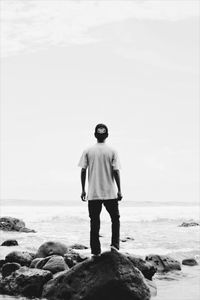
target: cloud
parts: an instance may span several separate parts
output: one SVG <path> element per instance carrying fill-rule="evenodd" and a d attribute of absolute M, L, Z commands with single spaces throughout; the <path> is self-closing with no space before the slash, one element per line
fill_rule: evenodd
<path fill-rule="evenodd" d="M 98 42 L 98 39 L 90 37 L 88 30 L 95 26 L 99 26 L 114 22 L 120 22 L 132 18 L 150 20 L 168 20 L 172 21 L 185 18 L 193 17 L 199 14 L 199 2 L 195 0 L 171 1 L 160 0 L 152 1 L 97 1 L 83 1 L 43 0 L 39 1 L 33 0 L 28 1 L 18 0 L 9 1 L 1 0 L 1 54 L 4 55 L 14 54 L 21 51 L 34 51 L 41 48 L 45 48 L 51 45 L 63 45 L 91 43 Z"/>

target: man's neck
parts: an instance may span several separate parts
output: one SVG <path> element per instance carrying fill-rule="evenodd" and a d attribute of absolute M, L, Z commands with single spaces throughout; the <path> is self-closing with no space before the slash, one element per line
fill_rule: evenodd
<path fill-rule="evenodd" d="M 103 140 L 97 140 L 97 143 L 104 144 L 105 142 L 105 140 L 101 141 Z"/>

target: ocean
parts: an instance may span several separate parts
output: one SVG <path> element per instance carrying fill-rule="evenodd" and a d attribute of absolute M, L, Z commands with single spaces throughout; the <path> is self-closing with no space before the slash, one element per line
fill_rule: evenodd
<path fill-rule="evenodd" d="M 157 293 L 156 300 L 200 300 L 200 226 L 190 227 L 178 227 L 183 222 L 192 221 L 200 222 L 200 209 L 198 205 L 191 205 L 183 203 L 127 203 L 124 201 L 120 202 L 121 234 L 121 252 L 127 252 L 132 254 L 139 255 L 144 258 L 149 254 L 166 254 L 180 261 L 185 258 L 194 258 L 198 261 L 199 265 L 191 267 L 189 266 L 183 266 L 181 271 L 172 272 L 154 275 L 154 280 L 157 286 Z M 87 208 L 87 203 L 81 202 L 74 205 L 60 205 L 45 204 L 45 206 L 39 205 L 6 205 L 1 205 L 1 216 L 10 216 L 19 218 L 24 220 L 28 228 L 35 229 L 36 233 L 1 232 L 0 237 L 0 244 L 7 239 L 17 239 L 19 246 L 12 247 L 1 247 L 0 259 L 4 259 L 5 255 L 14 250 L 24 250 L 36 252 L 40 245 L 47 241 L 59 241 L 69 245 L 76 243 L 80 243 L 89 247 L 89 220 Z M 100 232 L 101 238 L 102 251 L 109 250 L 111 230 L 109 215 L 104 208 L 101 214 L 101 228 Z M 0 300 L 13 299 L 27 299 L 22 297 L 13 297 L 0 295 Z M 86 255 L 90 254 L 90 250 L 78 250 Z"/>

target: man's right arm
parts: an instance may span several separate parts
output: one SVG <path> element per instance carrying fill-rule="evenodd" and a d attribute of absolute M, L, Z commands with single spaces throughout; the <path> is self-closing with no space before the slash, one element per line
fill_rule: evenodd
<path fill-rule="evenodd" d="M 86 194 L 85 189 L 86 175 L 86 170 L 87 169 L 83 168 L 81 170 L 81 182 L 82 190 L 81 197 L 82 201 L 86 201 Z"/>
<path fill-rule="evenodd" d="M 120 172 L 117 168 L 117 170 L 113 170 L 113 175 L 118 189 L 118 193 L 117 194 L 118 198 L 116 198 L 120 201 L 122 198 L 123 197 L 121 191 L 121 181 L 120 176 Z"/>

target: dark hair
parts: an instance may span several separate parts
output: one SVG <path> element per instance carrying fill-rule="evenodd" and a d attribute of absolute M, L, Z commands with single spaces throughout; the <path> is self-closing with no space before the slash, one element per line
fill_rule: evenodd
<path fill-rule="evenodd" d="M 99 140 L 105 140 L 108 136 L 108 129 L 106 125 L 101 123 L 99 124 L 97 124 L 95 128 L 95 137 Z"/>
<path fill-rule="evenodd" d="M 107 133 L 108 135 L 108 129 L 106 125 L 104 124 L 100 124 L 102 123 L 98 124 L 97 124 L 95 128 L 95 133 L 99 133 L 102 134 Z"/>

